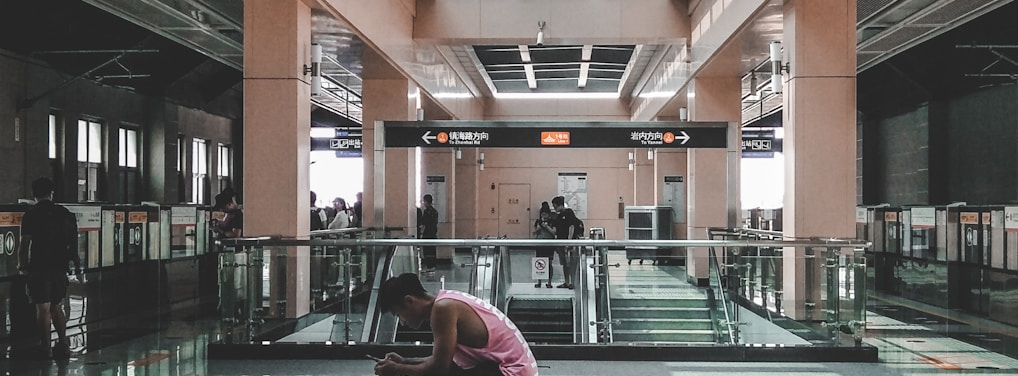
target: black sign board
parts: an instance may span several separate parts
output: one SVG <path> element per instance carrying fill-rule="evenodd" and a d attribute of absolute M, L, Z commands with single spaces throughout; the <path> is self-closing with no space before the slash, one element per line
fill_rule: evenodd
<path fill-rule="evenodd" d="M 336 151 L 337 157 L 362 157 L 362 136 L 360 132 L 351 132 L 340 130 L 336 130 L 336 135 L 331 138 L 311 138 L 311 150 L 315 151 L 332 150 Z"/>
<path fill-rule="evenodd" d="M 459 147 L 554 148 L 619 148 L 642 147 L 667 148 L 727 148 L 727 123 L 649 122 L 624 122 L 602 123 L 580 122 L 520 122 L 508 124 L 504 122 L 433 121 L 429 122 L 385 122 L 384 133 L 385 147 Z"/>
<path fill-rule="evenodd" d="M 741 150 L 742 148 L 742 157 L 747 158 L 772 158 L 774 152 L 781 152 L 782 140 L 775 138 L 773 129 L 744 129 L 742 131 Z"/>

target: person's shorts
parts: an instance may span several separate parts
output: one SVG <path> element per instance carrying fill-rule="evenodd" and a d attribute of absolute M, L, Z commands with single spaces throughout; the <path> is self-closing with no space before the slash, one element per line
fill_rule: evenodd
<path fill-rule="evenodd" d="M 27 283 L 26 288 L 29 299 L 32 304 L 38 304 L 60 302 L 67 295 L 68 281 L 66 273 L 60 272 L 30 272 L 27 277 Z"/>

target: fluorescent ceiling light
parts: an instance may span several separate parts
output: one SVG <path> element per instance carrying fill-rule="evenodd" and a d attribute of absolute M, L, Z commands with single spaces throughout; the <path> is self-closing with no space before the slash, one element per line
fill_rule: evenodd
<path fill-rule="evenodd" d="M 620 97 L 619 93 L 615 92 L 595 92 L 591 93 L 495 93 L 493 98 L 500 99 L 616 99 Z"/>
<path fill-rule="evenodd" d="M 473 95 L 469 93 L 438 93 L 431 96 L 436 99 L 450 99 L 463 98 L 473 98 Z"/>
<path fill-rule="evenodd" d="M 311 138 L 333 138 L 336 136 L 336 132 L 334 128 L 324 127 L 311 127 L 310 132 Z"/>

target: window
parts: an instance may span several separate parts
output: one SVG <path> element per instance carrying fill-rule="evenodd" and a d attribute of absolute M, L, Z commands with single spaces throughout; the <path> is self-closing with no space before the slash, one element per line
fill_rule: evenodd
<path fill-rule="evenodd" d="M 86 120 L 78 120 L 78 151 L 77 155 L 78 165 L 78 201 L 94 201 L 99 199 L 98 194 L 98 186 L 99 172 L 103 154 L 102 145 L 102 124 L 96 121 Z"/>
<path fill-rule="evenodd" d="M 57 129 L 57 116 L 53 114 L 49 114 L 48 139 L 48 159 L 56 159 L 57 157 L 58 142 Z"/>
<path fill-rule="evenodd" d="M 231 167 L 230 146 L 220 143 L 218 146 L 218 167 L 217 172 L 218 176 L 219 190 L 221 191 L 230 186 L 230 173 Z"/>
<path fill-rule="evenodd" d="M 207 188 L 208 160 L 208 154 L 207 141 L 196 137 L 192 142 L 192 202 L 199 204 L 205 203 L 206 197 L 205 192 Z"/>
<path fill-rule="evenodd" d="M 125 167 L 138 168 L 138 153 L 137 149 L 138 139 L 136 130 L 132 129 L 121 128 L 119 131 L 119 142 L 120 146 L 119 161 L 119 167 Z"/>
<path fill-rule="evenodd" d="M 119 168 L 121 191 L 123 194 L 123 202 L 128 203 L 133 203 L 137 202 L 137 186 L 139 179 L 139 169 L 138 171 L 139 158 L 138 145 L 139 143 L 138 130 L 129 128 L 119 128 L 119 158 L 118 162 Z"/>

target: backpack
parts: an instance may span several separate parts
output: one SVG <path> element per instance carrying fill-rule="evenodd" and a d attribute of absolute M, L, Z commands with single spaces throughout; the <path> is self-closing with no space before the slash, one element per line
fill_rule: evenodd
<path fill-rule="evenodd" d="M 574 239 L 579 239 L 584 237 L 584 222 L 580 219 L 579 218 L 574 216 L 575 222 L 573 223 L 574 229 Z"/>
<path fill-rule="evenodd" d="M 321 208 L 311 208 L 311 214 L 310 230 L 314 231 L 317 230 L 321 230 L 327 228 L 322 218 L 323 214 Z"/>

